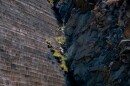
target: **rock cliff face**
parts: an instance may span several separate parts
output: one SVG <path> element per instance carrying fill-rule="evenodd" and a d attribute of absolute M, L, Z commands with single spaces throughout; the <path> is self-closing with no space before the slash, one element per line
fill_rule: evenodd
<path fill-rule="evenodd" d="M 54 16 L 49 4 L 46 0 L 0 0 L 0 86 L 66 86 L 65 81 L 65 77 L 64 79 L 63 73 L 59 67 L 56 61 L 51 57 L 50 52 L 45 41 L 47 38 L 47 40 L 51 40 L 54 45 L 57 46 L 57 44 L 54 39 L 56 32 L 57 25 L 57 21 Z"/>
<path fill-rule="evenodd" d="M 54 16 L 50 6 L 47 0 L 0 0 L 0 86 L 66 86 L 66 81 L 62 71 L 55 59 L 52 58 L 51 53 L 47 46 L 46 39 L 52 42 L 55 48 L 59 46 L 54 39 L 55 35 L 60 34 L 56 29 L 58 26 L 57 21 L 55 17 L 59 20 L 60 24 L 64 23 L 65 25 L 66 46 L 65 48 L 66 54 L 68 58 L 68 65 L 69 69 L 68 76 L 68 80 L 70 80 L 71 86 L 130 86 L 130 24 L 130 0 L 51 0 L 54 9 L 57 15 Z M 47 43 L 50 44 L 50 42 Z"/>
<path fill-rule="evenodd" d="M 128 0 L 68 0 L 70 1 L 64 0 L 68 5 L 73 4 L 73 7 L 70 8 L 66 11 L 71 10 L 71 15 L 67 23 L 65 28 L 65 32 L 67 39 L 67 53 L 70 58 L 69 66 L 70 66 L 69 70 L 72 75 L 77 86 L 129 86 L 130 84 L 130 69 L 129 71 L 130 65 L 130 60 L 129 62 L 130 54 L 130 44 L 129 40 L 130 32 L 129 24 L 130 16 L 130 1 Z M 119 47 L 123 45 L 125 46 L 121 47 Z M 120 46 L 120 42 L 121 40 L 121 44 Z"/>

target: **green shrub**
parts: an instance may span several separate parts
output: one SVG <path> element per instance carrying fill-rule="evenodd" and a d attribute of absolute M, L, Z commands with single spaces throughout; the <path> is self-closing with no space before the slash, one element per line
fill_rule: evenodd
<path fill-rule="evenodd" d="M 60 67 L 65 71 L 63 72 L 68 72 L 68 66 L 67 68 L 66 63 L 62 63 L 61 65 L 60 63 Z"/>
<path fill-rule="evenodd" d="M 66 62 L 67 58 L 56 50 L 55 51 L 53 55 L 53 56 L 58 57 L 59 57 L 60 61 L 61 61 L 60 66 L 63 70 L 63 71 L 68 72 L 68 68 L 66 64 Z"/>
<path fill-rule="evenodd" d="M 65 40 L 65 37 L 57 37 L 55 38 L 58 43 L 60 44 L 64 44 Z"/>
<path fill-rule="evenodd" d="M 68 67 L 67 69 L 66 61 L 67 59 L 65 55 L 62 55 L 59 51 L 58 53 L 58 49 L 57 51 L 53 46 L 50 41 L 46 40 L 47 45 L 52 47 L 49 48 L 51 49 L 49 50 L 54 51 L 53 54 L 54 57 L 59 57 L 59 60 L 62 62 L 58 65 L 63 69 L 64 72 L 68 72 Z"/>
<path fill-rule="evenodd" d="M 55 51 L 53 55 L 54 56 L 59 57 L 63 56 L 56 50 L 53 51 Z"/>
<path fill-rule="evenodd" d="M 49 2 L 53 8 L 54 5 L 54 0 L 49 0 Z"/>

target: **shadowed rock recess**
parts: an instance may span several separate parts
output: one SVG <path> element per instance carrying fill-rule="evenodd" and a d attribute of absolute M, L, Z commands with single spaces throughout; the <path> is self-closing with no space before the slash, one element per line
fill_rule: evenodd
<path fill-rule="evenodd" d="M 57 30 L 56 29 L 58 26 L 57 21 L 54 16 L 49 3 L 45 0 L 0 0 L 0 86 L 66 86 L 66 80 L 65 80 L 63 71 L 61 69 L 55 59 L 51 56 L 50 51 L 48 48 L 45 39 L 49 40 L 57 47 L 59 46 L 54 39 L 55 34 L 57 34 Z"/>
<path fill-rule="evenodd" d="M 73 4 L 73 7 L 68 10 L 71 10 L 71 15 L 67 23 L 65 28 L 65 32 L 67 40 L 66 42 L 67 44 L 67 52 L 69 59 L 70 57 L 69 64 L 69 73 L 70 73 L 68 77 L 72 77 L 69 79 L 74 82 L 71 82 L 72 86 L 130 86 L 130 33 L 130 1 L 128 0 L 67 0 L 69 1 L 65 0 L 68 5 Z"/>

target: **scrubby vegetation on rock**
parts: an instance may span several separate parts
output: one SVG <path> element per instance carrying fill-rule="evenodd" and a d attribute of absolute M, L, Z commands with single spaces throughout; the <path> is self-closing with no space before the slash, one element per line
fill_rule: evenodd
<path fill-rule="evenodd" d="M 55 48 L 54 47 L 50 41 L 46 40 L 46 42 L 48 46 L 48 48 L 50 48 L 51 53 L 52 51 L 53 56 L 57 61 L 59 64 L 59 65 L 63 71 L 67 73 L 68 72 L 68 68 L 66 64 L 67 58 L 63 53 L 62 50 L 58 50 Z M 60 49 L 62 49 L 61 47 Z"/>

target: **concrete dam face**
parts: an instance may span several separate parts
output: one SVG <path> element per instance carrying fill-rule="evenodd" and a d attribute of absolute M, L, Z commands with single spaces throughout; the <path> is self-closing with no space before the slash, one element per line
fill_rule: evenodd
<path fill-rule="evenodd" d="M 54 40 L 54 34 L 55 36 L 57 25 L 58 27 L 57 21 L 54 16 L 49 4 L 46 0 L 0 0 L 0 86 L 66 86 L 65 81 L 65 77 L 64 79 L 63 73 L 57 63 L 53 58 L 49 59 L 50 55 L 50 51 L 47 47 L 47 45 L 45 41 L 47 39 L 51 40 L 52 42 L 56 44 Z"/>

